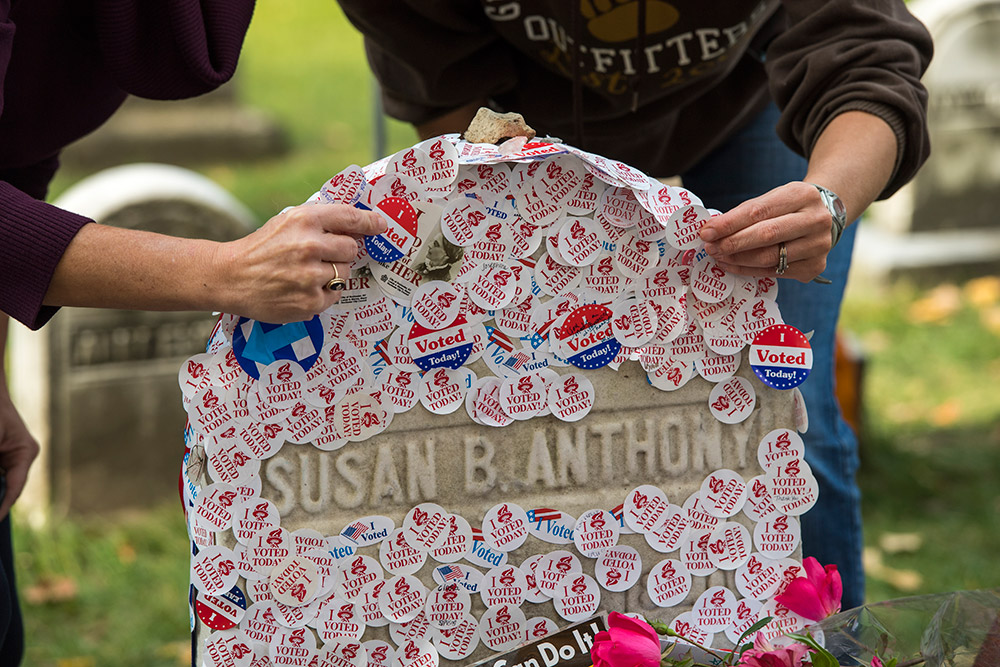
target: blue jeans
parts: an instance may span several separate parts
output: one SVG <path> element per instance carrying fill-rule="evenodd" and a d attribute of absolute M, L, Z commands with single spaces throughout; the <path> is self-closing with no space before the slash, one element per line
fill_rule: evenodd
<path fill-rule="evenodd" d="M 834 355 L 835 333 L 857 227 L 855 223 L 846 229 L 838 245 L 830 254 L 824 276 L 834 282 L 831 286 L 782 279 L 779 286 L 778 302 L 785 322 L 805 332 L 814 331 L 811 343 L 814 354 L 814 366 L 807 380 L 800 386 L 809 413 L 809 429 L 803 436 L 806 447 L 806 459 L 818 479 L 820 491 L 818 503 L 802 517 L 803 554 L 816 557 L 823 564 L 836 563 L 844 584 L 843 609 L 864 604 L 860 494 L 855 478 L 859 464 L 857 439 L 843 418 L 834 392 Z M 772 104 L 736 135 L 682 176 L 684 185 L 703 200 L 707 206 L 724 211 L 785 183 L 804 179 L 807 162 L 786 147 L 774 133 L 779 110 Z"/>

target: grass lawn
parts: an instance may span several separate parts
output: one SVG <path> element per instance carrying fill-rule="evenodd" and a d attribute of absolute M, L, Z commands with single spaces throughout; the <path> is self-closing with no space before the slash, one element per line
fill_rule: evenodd
<path fill-rule="evenodd" d="M 862 483 L 870 564 L 869 599 L 874 601 L 916 593 L 1000 586 L 995 554 L 1000 550 L 1000 396 L 990 387 L 1000 375 L 1000 284 L 994 280 L 922 293 L 900 285 L 881 293 L 852 295 L 844 313 L 844 327 L 857 335 L 867 355 Z M 105 521 L 56 522 L 43 532 L 16 525 L 17 567 L 24 600 L 29 647 L 25 664 L 60 667 L 185 665 L 188 653 L 186 534 L 178 507 L 173 504 L 151 513 Z M 294 151 L 281 159 L 258 163 L 208 166 L 203 171 L 248 205 L 262 221 L 286 205 L 302 201 L 343 166 L 371 162 L 371 83 L 359 38 L 330 0 L 300 0 L 259 4 L 240 70 L 244 101 L 274 114 L 290 133 Z M 413 143 L 416 135 L 404 125 L 390 122 L 389 151 Z M 58 192 L 81 175 L 62 174 L 53 191 Z"/>

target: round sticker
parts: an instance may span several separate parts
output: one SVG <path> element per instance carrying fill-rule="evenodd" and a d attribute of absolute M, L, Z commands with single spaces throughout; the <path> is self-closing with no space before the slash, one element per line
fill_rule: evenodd
<path fill-rule="evenodd" d="M 659 607 L 672 607 L 682 602 L 688 595 L 691 589 L 692 579 L 687 567 L 680 561 L 672 559 L 666 559 L 653 566 L 647 577 L 647 593 L 652 602 Z"/>
<path fill-rule="evenodd" d="M 444 207 L 441 222 L 442 233 L 447 240 L 454 245 L 462 247 L 468 247 L 480 241 L 486 233 L 488 225 L 486 207 L 484 203 L 476 197 L 465 196 L 449 198 Z"/>
<path fill-rule="evenodd" d="M 340 638 L 335 638 L 330 643 L 323 646 L 318 655 L 316 663 L 318 667 L 364 667 L 368 664 L 366 651 L 359 641 Z"/>
<path fill-rule="evenodd" d="M 422 567 L 427 558 L 427 552 L 418 550 L 408 544 L 402 528 L 398 528 L 389 537 L 380 544 L 379 553 L 379 560 L 384 569 L 396 575 L 415 574 Z"/>
<path fill-rule="evenodd" d="M 444 543 L 450 532 L 450 515 L 441 507 L 433 503 L 422 503 L 410 509 L 404 520 L 403 529 L 406 542 L 416 549 L 428 552 L 440 546 Z"/>
<path fill-rule="evenodd" d="M 800 541 L 801 527 L 796 519 L 784 515 L 780 515 L 769 521 L 761 521 L 756 524 L 753 535 L 753 544 L 762 555 L 772 559 L 777 559 L 790 556 L 798 546 Z"/>
<path fill-rule="evenodd" d="M 471 609 L 471 596 L 466 589 L 453 582 L 440 585 L 431 590 L 427 598 L 424 612 L 430 625 L 435 628 L 453 628 L 458 626 L 468 614 Z"/>
<path fill-rule="evenodd" d="M 460 315 L 443 329 L 430 330 L 415 322 L 411 327 L 408 340 L 409 350 L 414 361 L 420 369 L 426 371 L 439 367 L 454 369 L 460 368 L 470 356 L 473 345 L 472 331 L 464 316 Z"/>
<path fill-rule="evenodd" d="M 546 601 L 550 597 L 542 593 L 538 586 L 538 582 L 536 576 L 537 565 L 544 556 L 544 554 L 536 554 L 527 558 L 520 566 L 520 570 L 524 573 L 527 587 L 525 601 L 537 604 Z"/>
<path fill-rule="evenodd" d="M 232 347 L 234 355 L 242 368 L 253 379 L 259 379 L 261 369 L 278 360 L 290 360 L 295 362 L 307 371 L 316 360 L 324 343 L 323 323 L 318 315 L 306 321 L 284 324 L 275 324 L 260 322 L 244 317 L 240 317 L 233 332 Z"/>
<path fill-rule="evenodd" d="M 712 413 L 719 421 L 728 424 L 740 423 L 748 418 L 756 405 L 756 396 L 755 391 L 749 381 L 739 376 L 735 376 L 716 385 L 709 397 L 709 406 Z"/>
<path fill-rule="evenodd" d="M 724 631 L 731 623 L 734 617 L 736 608 L 736 596 L 732 591 L 723 586 L 714 586 L 705 590 L 696 600 L 691 611 L 695 624 L 704 631 L 712 634 Z"/>
<path fill-rule="evenodd" d="M 555 597 L 561 590 L 564 579 L 568 576 L 582 571 L 582 565 L 577 557 L 570 552 L 562 550 L 555 550 L 543 556 L 537 563 L 535 567 L 535 578 L 538 589 L 549 598 Z"/>
<path fill-rule="evenodd" d="M 645 533 L 650 531 L 659 524 L 670 506 L 665 493 L 657 487 L 650 485 L 642 485 L 632 490 L 626 498 L 623 508 L 623 514 L 625 522 L 632 530 L 638 533 Z"/>
<path fill-rule="evenodd" d="M 410 575 L 401 575 L 386 581 L 379 595 L 379 608 L 384 616 L 393 622 L 402 623 L 413 620 L 423 609 L 426 601 L 427 591 L 417 577 Z"/>
<path fill-rule="evenodd" d="M 512 418 L 519 421 L 526 420 L 539 414 L 548 404 L 548 388 L 544 379 L 536 373 L 530 373 L 525 375 L 509 377 L 501 386 L 499 398 L 502 409 Z"/>
<path fill-rule="evenodd" d="M 765 472 L 770 471 L 773 467 L 781 465 L 788 461 L 804 458 L 805 450 L 803 439 L 792 429 L 775 429 L 764 436 L 760 442 L 757 454 L 758 462 Z"/>
<path fill-rule="evenodd" d="M 698 261 L 693 270 L 690 287 L 691 291 L 698 299 L 710 303 L 720 303 L 733 292 L 735 277 L 724 270 L 712 259 L 706 256 L 706 257 Z"/>
<path fill-rule="evenodd" d="M 460 288 L 447 282 L 436 280 L 432 280 L 420 285 L 413 294 L 411 309 L 412 314 L 416 322 L 426 329 L 433 330 L 439 330 L 452 321 L 458 316 L 461 304 Z"/>
<path fill-rule="evenodd" d="M 802 384 L 810 373 L 813 362 L 811 346 L 808 340 L 802 332 L 795 328 L 785 324 L 777 324 L 760 331 L 754 338 L 750 350 L 750 362 L 755 374 L 764 384 L 775 389 L 786 390 Z"/>
<path fill-rule="evenodd" d="M 476 379 L 475 374 L 468 368 L 449 369 L 445 368 L 437 368 L 425 374 L 420 381 L 419 399 L 424 408 L 435 414 L 449 414 L 457 410 L 461 407 Z"/>
<path fill-rule="evenodd" d="M 450 523 L 447 536 L 441 545 L 431 550 L 430 555 L 434 560 L 443 563 L 452 563 L 456 562 L 468 554 L 472 547 L 472 534 L 471 527 L 465 518 L 457 514 L 449 514 Z"/>
<path fill-rule="evenodd" d="M 367 659 L 367 667 L 391 667 L 395 652 L 394 648 L 387 642 L 382 640 L 372 639 L 374 640 L 365 641 L 362 646 L 366 653 Z"/>
<path fill-rule="evenodd" d="M 686 510 L 677 505 L 671 504 L 663 512 L 657 524 L 650 530 L 645 532 L 644 536 L 648 545 L 655 550 L 662 553 L 668 553 L 679 548 L 690 529 L 691 521 Z"/>
<path fill-rule="evenodd" d="M 283 604 L 290 606 L 302 606 L 312 601 L 320 585 L 320 580 L 317 566 L 314 562 L 304 556 L 293 556 L 283 561 L 272 570 L 270 578 L 271 592 L 275 599 Z"/>
<path fill-rule="evenodd" d="M 612 329 L 615 337 L 623 345 L 629 347 L 638 347 L 644 345 L 653 339 L 659 327 L 659 322 L 657 312 L 653 305 L 647 301 L 628 300 L 621 303 L 614 308 L 612 320 Z"/>
<path fill-rule="evenodd" d="M 400 197 L 391 196 L 383 199 L 375 204 L 375 209 L 387 223 L 388 227 L 387 231 L 382 234 L 365 237 L 365 246 L 369 256 L 376 261 L 384 263 L 393 262 L 405 256 L 413 246 L 416 239 L 418 214 L 409 201 Z"/>
<path fill-rule="evenodd" d="M 617 544 L 620 534 L 618 523 L 609 511 L 599 509 L 592 509 L 582 514 L 578 519 L 574 531 L 574 543 L 577 549 L 586 558 L 598 558 L 604 550 Z"/>
<path fill-rule="evenodd" d="M 513 503 L 501 503 L 488 510 L 483 519 L 483 535 L 486 543 L 496 550 L 503 552 L 509 552 L 523 545 L 529 535 L 527 514 L 521 507 Z"/>
<path fill-rule="evenodd" d="M 578 421 L 587 415 L 593 407 L 595 396 L 593 384 L 586 376 L 578 374 L 571 374 L 560 377 L 552 382 L 549 390 L 548 401 L 552 414 L 562 421 L 571 422 Z"/>
<path fill-rule="evenodd" d="M 765 483 L 778 510 L 784 514 L 799 516 L 813 506 L 818 499 L 818 483 L 806 461 L 798 459 L 792 459 L 770 469 L 765 476 Z"/>
<path fill-rule="evenodd" d="M 709 539 L 708 554 L 712 563 L 720 570 L 734 570 L 741 566 L 748 560 L 753 547 L 750 534 L 746 527 L 739 523 L 730 521 L 723 523 L 714 531 Z"/>
<path fill-rule="evenodd" d="M 196 598 L 195 608 L 198 618 L 208 627 L 213 630 L 226 630 L 237 626 L 244 616 L 247 606 L 246 596 L 238 586 L 235 586 L 228 591 L 219 595 L 209 595 L 199 592 Z"/>
<path fill-rule="evenodd" d="M 599 230 L 599 225 L 589 218 L 570 218 L 561 230 L 558 239 L 558 250 L 564 260 L 569 264 L 582 267 L 593 263 L 599 256 L 602 246 Z"/>
<path fill-rule="evenodd" d="M 506 605 L 488 608 L 480 620 L 479 632 L 481 640 L 486 646 L 495 651 L 503 651 L 524 642 L 525 638 L 526 618 L 523 611 L 518 607 L 513 607 Z"/>
<path fill-rule="evenodd" d="M 602 587 L 613 592 L 621 592 L 629 589 L 637 583 L 640 577 L 642 569 L 641 555 L 633 547 L 625 545 L 618 545 L 606 549 L 597 560 L 595 564 L 595 578 Z"/>
<path fill-rule="evenodd" d="M 744 597 L 762 601 L 767 599 L 774 595 L 782 581 L 782 577 L 776 562 L 760 553 L 756 552 L 750 555 L 746 562 L 735 571 L 735 581 L 737 589 Z"/>
<path fill-rule="evenodd" d="M 336 638 L 352 640 L 357 640 L 361 638 L 365 629 L 364 617 L 358 604 L 335 597 L 329 597 L 321 603 L 316 617 L 311 623 L 317 630 L 324 643 L 330 642 Z"/>
<path fill-rule="evenodd" d="M 702 244 L 699 232 L 701 227 L 712 217 L 704 207 L 697 205 L 691 205 L 680 209 L 671 214 L 666 223 L 666 239 L 669 244 L 677 249 L 684 250 L 695 248 Z"/>
<path fill-rule="evenodd" d="M 347 562 L 343 563 L 336 576 L 336 582 L 335 595 L 348 601 L 360 601 L 366 593 L 373 589 L 384 580 L 384 574 L 380 564 L 373 557 L 366 555 L 356 555 Z"/>
<path fill-rule="evenodd" d="M 441 657 L 451 661 L 465 660 L 479 645 L 479 624 L 475 617 L 467 613 L 456 626 L 439 629 L 435 634 L 433 641 L 434 645 Z"/>
<path fill-rule="evenodd" d="M 480 594 L 483 604 L 488 608 L 506 605 L 513 607 L 519 607 L 525 601 L 528 588 L 525 574 L 517 567 L 509 564 L 494 568 L 485 574 L 480 589 Z"/>
<path fill-rule="evenodd" d="M 215 632 L 205 639 L 204 655 L 208 667 L 249 667 L 255 655 L 250 638 L 243 632 L 237 629 L 231 629 L 221 632 Z"/>
<path fill-rule="evenodd" d="M 704 647 L 711 647 L 714 640 L 714 633 L 707 632 L 694 622 L 693 612 L 688 611 L 676 616 L 670 624 L 670 628 L 683 637 Z"/>
<path fill-rule="evenodd" d="M 727 518 L 735 515 L 742 509 L 747 497 L 747 487 L 742 477 L 737 473 L 728 469 L 720 469 L 709 474 L 702 483 L 699 491 L 700 505 L 707 513 L 719 518 Z"/>
<path fill-rule="evenodd" d="M 578 622 L 592 617 L 597 611 L 600 605 L 601 595 L 600 587 L 591 575 L 579 573 L 566 578 L 563 584 L 562 594 L 557 596 L 553 602 L 556 612 L 564 619 L 571 622 Z"/>
<path fill-rule="evenodd" d="M 701 576 L 707 576 L 717 570 L 708 555 L 708 545 L 713 531 L 707 530 L 697 530 L 691 529 L 680 549 L 680 558 L 692 575 Z"/>
<path fill-rule="evenodd" d="M 209 546 L 201 549 L 192 560 L 191 567 L 191 581 L 199 591 L 208 595 L 219 595 L 232 589 L 239 576 L 236 566 L 236 557 L 232 550 L 222 546 Z"/>

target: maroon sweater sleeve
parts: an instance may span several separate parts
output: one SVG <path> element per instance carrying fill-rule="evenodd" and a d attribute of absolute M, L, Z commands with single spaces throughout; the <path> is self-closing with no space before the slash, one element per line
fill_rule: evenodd
<path fill-rule="evenodd" d="M 94 9 L 101 63 L 122 91 L 149 98 L 174 99 L 199 95 L 217 87 L 232 77 L 254 6 L 253 0 L 96 0 Z M 77 231 L 91 220 L 41 202 L 52 169 L 38 169 L 38 165 L 55 160 L 51 153 L 60 146 L 41 148 L 43 136 L 18 137 L 37 148 L 19 152 L 22 160 L 37 163 L 0 169 L 0 310 L 35 330 L 45 324 L 58 309 L 42 305 L 56 267 Z M 0 0 L 0 115 L 3 111 L 5 92 L 12 100 L 17 92 L 4 89 L 17 31 L 10 17 L 10 0 Z M 73 117 L 82 129 L 71 140 L 103 121 L 109 112 L 86 105 L 53 108 L 40 101 L 36 106 L 47 122 L 54 123 Z M 21 73 L 45 80 L 52 72 L 44 68 L 72 56 L 69 47 L 46 63 L 20 63 Z M 121 91 L 108 91 L 111 96 L 121 95 Z"/>

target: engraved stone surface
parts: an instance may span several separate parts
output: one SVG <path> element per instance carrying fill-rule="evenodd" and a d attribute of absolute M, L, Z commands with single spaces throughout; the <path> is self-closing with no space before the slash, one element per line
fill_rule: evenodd
<path fill-rule="evenodd" d="M 349 443 L 337 451 L 323 452 L 310 445 L 285 444 L 275 456 L 262 463 L 262 498 L 272 500 L 281 516 L 281 526 L 290 532 L 308 527 L 326 535 L 337 535 L 355 520 L 372 515 L 385 515 L 400 527 L 408 510 L 421 503 L 434 503 L 465 518 L 477 530 L 488 510 L 499 503 L 512 502 L 524 509 L 555 508 L 576 518 L 590 509 L 614 510 L 632 489 L 647 483 L 661 488 L 672 504 L 680 505 L 698 490 L 709 473 L 724 467 L 735 471 L 748 480 L 763 473 L 757 460 L 758 444 L 772 429 L 794 427 L 792 392 L 768 389 L 754 377 L 745 354 L 738 376 L 749 378 L 757 392 L 757 407 L 745 422 L 729 425 L 715 420 L 708 408 L 708 396 L 714 385 L 696 377 L 676 392 L 662 392 L 649 386 L 639 363 L 628 362 L 617 371 L 601 370 L 589 374 L 598 390 L 594 410 L 578 423 L 566 423 L 549 416 L 498 428 L 475 425 L 462 410 L 450 415 L 433 415 L 419 405 L 396 418 L 388 430 L 364 442 Z M 706 577 L 694 576 L 690 593 L 676 607 L 655 607 L 647 593 L 646 580 L 651 568 L 663 559 L 680 559 L 678 549 L 666 554 L 652 550 L 640 534 L 622 535 L 619 544 L 636 548 L 643 562 L 640 581 L 624 593 L 601 589 L 600 611 L 632 611 L 665 621 L 688 609 L 705 589 L 722 584 L 736 591 L 733 572 L 717 571 Z M 576 553 L 573 545 L 550 544 L 530 535 L 524 545 L 509 553 L 505 562 L 519 566 L 532 555 L 565 548 Z M 526 602 L 520 607 L 527 617 L 543 616 L 554 620 L 560 628 L 570 624 L 558 614 L 551 599 L 541 603 Z M 444 564 L 429 557 L 416 574 L 427 587 L 433 587 L 432 571 Z M 470 664 L 494 653 L 481 644 L 469 658 L 448 664 Z M 367 628 L 363 639 L 391 640 L 387 628 Z M 479 619 L 487 611 L 479 595 L 472 595 L 472 614 Z M 597 560 L 580 556 L 584 573 L 594 577 Z M 355 552 L 378 559 L 378 543 Z M 741 512 L 734 519 L 753 531 L 755 525 Z M 220 543 L 233 548 L 236 542 L 227 531 Z M 200 648 L 208 632 L 202 624 L 198 630 Z M 485 575 L 489 567 L 473 566 Z M 479 361 L 473 368 L 486 371 Z"/>

